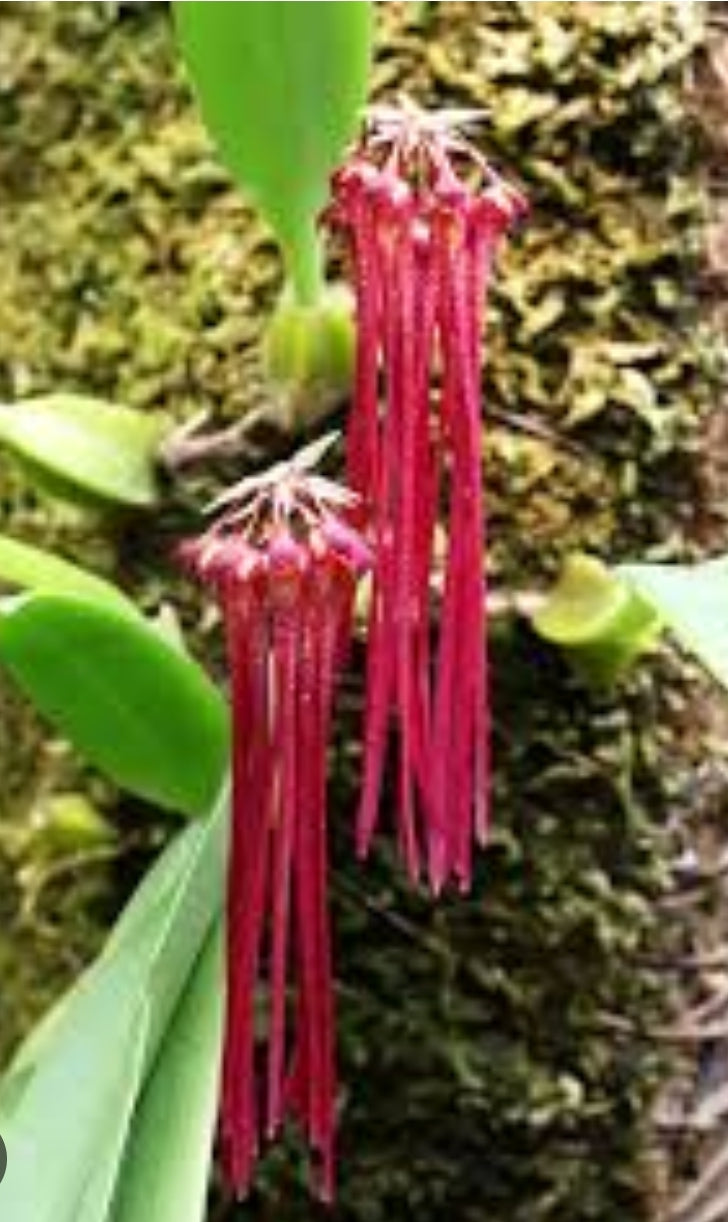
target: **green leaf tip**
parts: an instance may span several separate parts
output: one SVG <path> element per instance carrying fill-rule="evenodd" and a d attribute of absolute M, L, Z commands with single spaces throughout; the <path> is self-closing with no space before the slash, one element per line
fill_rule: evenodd
<path fill-rule="evenodd" d="M 137 509 L 149 508 L 157 502 L 159 493 L 156 471 L 156 454 L 163 426 L 159 418 L 122 406 L 87 396 L 59 393 L 0 406 L 0 442 L 17 458 L 38 486 L 56 496 L 86 505 L 127 507 Z"/>
<path fill-rule="evenodd" d="M 563 650 L 576 671 L 590 684 L 600 687 L 610 686 L 625 674 L 636 659 L 653 644 L 660 631 L 660 620 L 653 608 L 630 583 L 595 557 L 580 553 L 566 557 L 559 578 L 543 604 L 532 616 L 533 627 L 540 636 Z"/>
<path fill-rule="evenodd" d="M 37 707 L 89 762 L 111 778 L 117 785 L 170 810 L 194 816 L 202 813 L 215 798 L 226 770 L 228 750 L 228 720 L 225 702 L 197 664 L 163 639 L 152 626 L 117 609 L 66 596 L 51 594 L 31 594 L 16 599 L 0 612 L 0 660 Z"/>
<path fill-rule="evenodd" d="M 112 583 L 56 555 L 4 535 L 0 535 L 0 588 L 16 589 L 71 596 L 91 603 L 106 606 L 136 617 L 141 615 L 134 604 Z"/>

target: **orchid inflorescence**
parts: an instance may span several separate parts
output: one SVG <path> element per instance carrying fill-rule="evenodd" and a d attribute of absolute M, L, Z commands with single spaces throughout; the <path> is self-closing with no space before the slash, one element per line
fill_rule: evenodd
<path fill-rule="evenodd" d="M 395 807 L 399 842 L 410 877 L 418 880 L 424 867 L 434 893 L 452 879 L 464 890 L 471 881 L 473 837 L 485 840 L 488 825 L 489 721 L 485 636 L 484 511 L 481 471 L 480 345 L 483 308 L 495 252 L 506 229 L 525 210 L 521 196 L 497 176 L 462 134 L 472 112 L 427 113 L 408 103 L 401 109 L 374 107 L 367 120 L 362 139 L 334 178 L 327 222 L 345 237 L 356 289 L 358 346 L 355 390 L 347 437 L 347 489 L 312 471 L 327 441 L 260 475 L 244 480 L 214 503 L 215 520 L 202 537 L 184 546 L 187 564 L 216 590 L 226 628 L 234 728 L 232 840 L 228 884 L 227 1009 L 222 1081 L 221 1138 L 225 1177 L 240 1193 L 249 1188 L 262 1137 L 275 1138 L 288 1114 L 297 1117 L 319 1161 L 318 1192 L 326 1200 L 332 1196 L 335 1098 L 333 994 L 327 890 L 326 758 L 337 669 L 345 657 L 358 579 L 371 567 L 361 796 L 357 821 L 358 853 L 365 856 L 379 823 L 391 731 L 398 740 Z M 266 1070 L 256 1064 L 256 1001 L 262 981 L 267 981 Z M 438 631 L 433 622 L 432 569 L 439 562 L 444 570 Z"/>
<path fill-rule="evenodd" d="M 498 177 L 460 131 L 476 117 L 472 111 L 427 113 L 410 103 L 399 110 L 381 106 L 372 111 L 360 145 L 335 176 L 329 218 L 346 236 L 353 266 L 358 308 L 358 369 L 348 437 L 348 478 L 371 511 L 376 559 L 369 636 L 364 778 L 358 823 L 358 849 L 365 855 L 378 821 L 390 723 L 395 723 L 399 736 L 398 805 L 400 844 L 412 879 L 419 877 L 423 852 L 434 892 L 452 877 L 465 889 L 470 883 L 473 830 L 484 841 L 488 823 L 488 714 L 485 647 L 484 516 L 481 470 L 481 324 L 489 276 L 500 237 L 525 208 L 521 196 Z M 439 521 L 445 536 L 444 581 L 439 640 L 432 643 L 430 579 Z"/>
<path fill-rule="evenodd" d="M 204 535 L 182 549 L 187 563 L 216 589 L 224 617 L 232 685 L 233 728 L 233 822 L 228 884 L 227 1014 L 222 1083 L 221 1134 L 223 1166 L 229 1182 L 240 1192 L 249 1186 L 262 1135 L 275 1138 L 288 1111 L 297 1117 L 320 1160 L 320 1195 L 328 1199 L 332 1194 L 335 1087 L 332 977 L 327 892 L 326 757 L 336 667 L 348 634 L 357 579 L 369 564 L 369 550 L 351 521 L 359 498 L 307 470 L 306 456 L 243 482 L 223 498 L 223 513 Z M 256 1058 L 256 996 L 263 977 L 269 984 L 265 1117 L 260 1120 Z M 296 988 L 293 1040 L 287 1040 L 288 1002 L 292 973 Z"/>

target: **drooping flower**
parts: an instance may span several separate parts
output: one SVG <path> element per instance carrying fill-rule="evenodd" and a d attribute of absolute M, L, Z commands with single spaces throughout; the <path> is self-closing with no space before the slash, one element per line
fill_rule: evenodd
<path fill-rule="evenodd" d="M 216 590 L 225 624 L 232 691 L 233 739 L 233 813 L 227 896 L 227 991 L 220 1124 L 222 1166 L 230 1186 L 241 1196 L 248 1190 L 263 1140 L 275 1139 L 288 1115 L 297 1119 L 316 1158 L 318 1195 L 329 1200 L 333 1191 L 335 1092 L 333 992 L 327 888 L 326 756 L 336 673 L 350 627 L 356 582 L 369 563 L 368 551 L 352 521 L 358 498 L 308 470 L 312 453 L 303 451 L 296 459 L 243 482 L 217 503 L 223 512 L 206 533 L 183 546 L 184 561 Z"/>
<path fill-rule="evenodd" d="M 399 751 L 396 798 L 398 837 L 411 877 L 419 876 L 424 855 L 434 891 L 452 877 L 465 889 L 470 881 L 473 838 L 485 839 L 488 825 L 489 721 L 485 636 L 484 509 L 481 470 L 481 334 L 486 292 L 497 247 L 506 229 L 525 209 L 520 194 L 500 179 L 458 132 L 470 112 L 424 112 L 409 103 L 401 109 L 374 108 L 359 145 L 334 177 L 328 220 L 345 234 L 353 267 L 359 321 L 356 386 L 348 433 L 349 480 L 366 504 L 374 522 L 376 564 L 369 633 L 363 783 L 357 830 L 359 852 L 365 855 L 378 824 L 390 730 L 395 726 Z M 441 559 L 443 574 L 439 637 L 432 642 L 432 569 Z"/>

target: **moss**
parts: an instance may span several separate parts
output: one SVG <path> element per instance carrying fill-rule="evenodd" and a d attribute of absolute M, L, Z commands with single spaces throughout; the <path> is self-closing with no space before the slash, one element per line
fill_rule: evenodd
<path fill-rule="evenodd" d="M 663 826 L 683 758 L 645 671 L 610 700 L 593 700 L 520 625 L 495 632 L 495 831 L 472 897 L 435 906 L 407 889 L 384 846 L 366 874 L 351 864 L 352 760 L 356 760 L 357 713 L 342 712 L 335 790 L 335 871 L 343 1074 L 341 1187 L 336 1216 L 344 1222 L 428 1222 L 447 1214 L 467 1222 L 635 1222 L 646 1213 L 642 1138 L 645 1110 L 658 1067 L 642 1029 L 661 1008 L 661 992 L 643 964 L 645 949 L 662 936 L 654 904 L 665 878 Z M 507 250 L 493 297 L 485 400 L 492 578 L 504 586 L 531 587 L 552 574 L 564 552 L 586 547 L 608 558 L 685 549 L 680 523 L 692 495 L 693 429 L 709 391 L 713 352 L 698 323 L 694 282 L 701 211 L 696 142 L 680 103 L 684 67 L 699 32 L 684 6 L 653 4 L 442 4 L 378 6 L 383 42 L 375 79 L 379 92 L 406 88 L 425 101 L 485 107 L 484 146 L 527 188 L 533 216 Z M 0 4 L 0 184 L 4 200 L 0 245 L 0 394 L 11 396 L 68 387 L 184 417 L 204 407 L 222 421 L 265 406 L 257 341 L 280 284 L 279 262 L 264 230 L 229 186 L 201 130 L 176 63 L 166 5 L 83 3 Z M 97 944 L 104 917 L 120 901 L 140 863 L 68 890 L 69 907 L 51 909 L 55 939 L 49 949 L 37 929 L 0 952 L 12 980 L 12 1034 Z M 53 524 L 10 478 L 3 498 L 16 533 L 52 540 L 75 555 L 96 554 L 149 604 L 158 599 L 170 541 L 195 496 L 184 490 L 151 530 L 145 524 L 105 543 L 92 524 Z M 313 1218 L 297 1161 L 277 1155 L 240 1218 Z M 4 863 L 4 905 L 18 917 L 17 869 Z M 35 728 L 26 753 L 7 743 L 2 758 L 29 768 L 37 757 Z M 139 812 L 124 805 L 118 817 L 130 842 L 143 826 Z M 75 948 L 67 960 L 55 955 L 64 938 Z"/>

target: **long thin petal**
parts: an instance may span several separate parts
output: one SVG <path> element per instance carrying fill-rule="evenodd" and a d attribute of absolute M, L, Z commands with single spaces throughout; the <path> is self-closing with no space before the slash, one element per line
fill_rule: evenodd
<path fill-rule="evenodd" d="M 273 663 L 276 679 L 275 692 L 278 724 L 277 745 L 276 823 L 273 832 L 274 839 L 271 924 L 270 1017 L 268 1060 L 268 1108 L 267 1133 L 272 1138 L 283 1122 L 286 1034 L 286 1012 L 291 876 L 297 807 L 298 732 L 297 723 L 297 622 L 289 609 L 280 609 L 275 616 L 273 631 Z"/>
<path fill-rule="evenodd" d="M 221 1105 L 222 1152 L 227 1178 L 241 1195 L 249 1187 L 259 1144 L 257 1115 L 255 1059 L 255 1003 L 264 926 L 270 831 L 270 775 L 267 622 L 255 608 L 248 614 L 244 602 L 232 599 L 227 609 L 233 696 L 234 739 L 233 750 L 233 820 L 229 869 L 227 916 L 228 927 L 227 994 Z"/>

